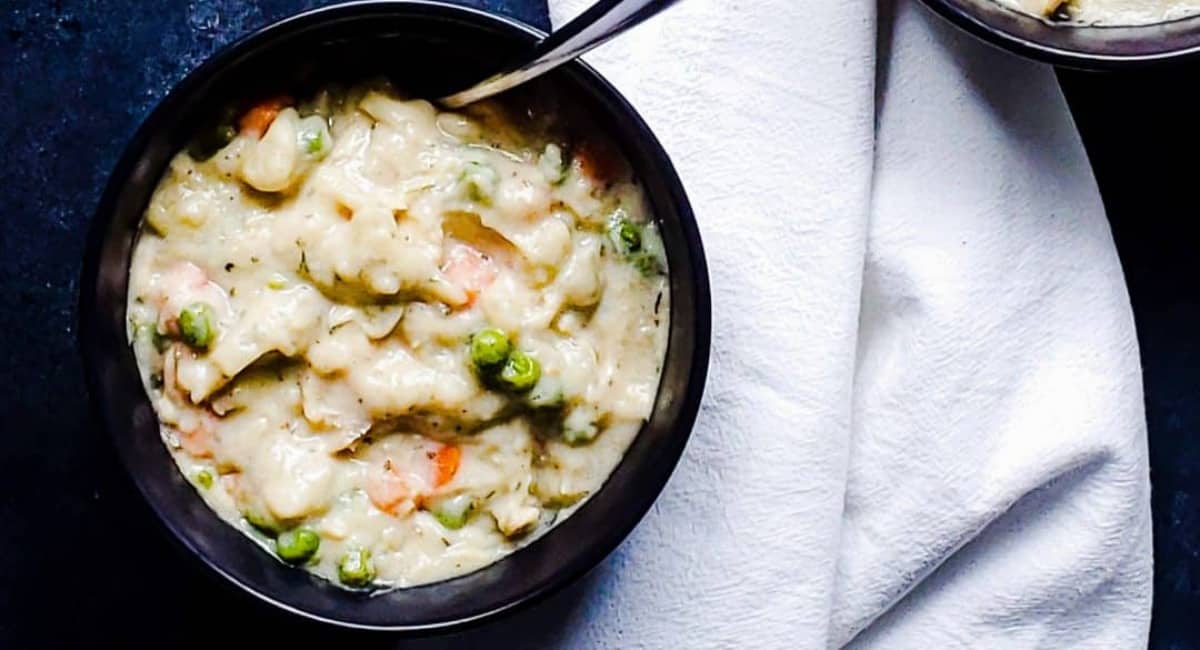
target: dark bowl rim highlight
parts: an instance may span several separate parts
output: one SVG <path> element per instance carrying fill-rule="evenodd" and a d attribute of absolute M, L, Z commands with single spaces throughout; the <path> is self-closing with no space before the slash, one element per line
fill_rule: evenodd
<path fill-rule="evenodd" d="M 415 624 L 379 625 L 349 621 L 312 612 L 269 596 L 252 583 L 241 580 L 196 545 L 180 524 L 164 512 L 137 471 L 123 445 L 119 444 L 99 397 L 105 394 L 99 368 L 103 351 L 88 322 L 98 311 L 96 288 L 104 245 L 110 236 L 119 198 L 154 136 L 200 85 L 259 46 L 296 31 L 377 11 L 441 11 L 460 19 L 533 38 L 542 38 L 547 34 L 516 19 L 443 0 L 358 0 L 324 6 L 292 14 L 251 31 L 223 46 L 175 83 L 142 119 L 109 174 L 103 192 L 88 225 L 76 299 L 75 327 L 77 348 L 82 359 L 90 415 L 116 449 L 120 463 L 170 539 L 226 581 L 256 599 L 305 619 L 351 629 L 421 635 L 458 631 L 535 604 L 574 583 L 600 563 L 625 540 L 657 500 L 681 458 L 693 430 L 706 383 L 711 343 L 711 297 L 706 259 L 696 221 L 680 179 L 657 138 L 625 97 L 594 69 L 579 59 L 563 66 L 575 69 L 591 90 L 604 96 L 614 115 L 631 122 L 643 142 L 638 147 L 649 151 L 671 190 L 664 202 L 674 206 L 690 264 L 670 272 L 689 274 L 695 307 L 691 314 L 695 344 L 680 361 L 690 364 L 686 392 L 678 396 L 679 412 L 661 457 L 665 460 L 651 494 L 644 494 L 609 533 L 597 536 L 580 555 L 556 566 L 552 576 L 507 602 L 469 616 Z M 586 509 L 595 496 L 603 493 L 627 456 L 623 456 L 599 490 L 579 510 Z M 524 546 L 477 571 L 483 571 L 530 548 Z M 530 546 L 553 534 L 560 527 L 554 526 Z M 279 562 L 279 570 L 292 570 Z M 416 587 L 437 585 L 440 581 Z"/>
<path fill-rule="evenodd" d="M 1024 57 L 1062 67 L 1093 71 L 1115 71 L 1177 64 L 1200 58 L 1200 14 L 1180 17 L 1166 21 L 1141 25 L 1058 25 L 1002 4 L 997 0 L 921 0 L 924 5 L 959 28 L 992 45 Z M 1131 37 L 1185 24 L 1192 23 L 1185 32 L 1156 39 L 1150 37 L 1136 45 L 1115 39 L 1107 51 L 1074 48 L 1040 39 L 1032 32 L 1036 30 L 1045 33 L 1085 31 L 1098 35 L 1123 35 Z M 988 13 L 1007 13 L 1006 22 L 1021 25 L 1015 29 L 984 16 L 985 6 Z"/>

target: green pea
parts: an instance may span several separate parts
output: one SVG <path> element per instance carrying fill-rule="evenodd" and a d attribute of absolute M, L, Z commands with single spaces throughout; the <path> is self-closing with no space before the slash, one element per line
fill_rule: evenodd
<path fill-rule="evenodd" d="M 275 544 L 276 551 L 280 558 L 287 562 L 295 564 L 303 563 L 312 557 L 318 549 L 320 544 L 320 536 L 315 532 L 306 528 L 297 528 L 281 533 L 277 538 Z"/>
<path fill-rule="evenodd" d="M 642 236 L 640 227 L 635 224 L 622 214 L 613 221 L 609 231 L 610 238 L 619 251 L 626 256 L 640 251 L 642 247 Z"/>
<path fill-rule="evenodd" d="M 471 339 L 471 357 L 476 366 L 481 369 L 496 368 L 503 364 L 507 359 L 511 350 L 511 344 L 506 334 L 497 328 L 485 328 L 475 333 Z"/>
<path fill-rule="evenodd" d="M 356 587 L 363 587 L 371 583 L 375 577 L 375 572 L 370 557 L 370 552 L 364 549 L 360 549 L 346 553 L 341 559 L 338 566 L 338 575 L 341 582 L 347 586 Z"/>
<path fill-rule="evenodd" d="M 269 536 L 275 536 L 281 531 L 282 527 L 279 522 L 269 515 L 253 509 L 249 509 L 243 512 L 243 516 L 249 524 L 259 531 Z"/>
<path fill-rule="evenodd" d="M 446 529 L 456 530 L 462 528 L 470 516 L 475 506 L 474 500 L 469 495 L 461 494 L 441 500 L 430 512 Z"/>
<path fill-rule="evenodd" d="M 208 304 L 198 302 L 187 306 L 179 314 L 179 324 L 182 337 L 185 343 L 194 348 L 203 350 L 209 348 L 216 336 L 215 317 L 213 310 Z"/>
<path fill-rule="evenodd" d="M 507 388 L 516 392 L 524 392 L 530 390 L 539 380 L 541 373 L 540 364 L 533 358 L 519 350 L 512 350 L 499 374 L 498 381 Z"/>
<path fill-rule="evenodd" d="M 212 474 L 206 470 L 201 470 L 195 474 L 194 481 L 201 487 L 206 490 L 212 487 L 214 480 Z"/>

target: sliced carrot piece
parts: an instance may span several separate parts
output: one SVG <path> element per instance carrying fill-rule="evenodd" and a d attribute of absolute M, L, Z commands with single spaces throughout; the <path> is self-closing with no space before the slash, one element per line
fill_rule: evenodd
<path fill-rule="evenodd" d="M 450 482 L 456 474 L 459 468 L 461 461 L 461 449 L 455 445 L 444 445 L 437 452 L 434 459 L 435 467 L 435 478 L 434 483 L 435 487 L 440 487 Z"/>
<path fill-rule="evenodd" d="M 239 130 L 243 133 L 251 134 L 260 139 L 270 125 L 284 108 L 292 104 L 291 98 L 286 96 L 278 96 L 263 101 L 249 109 L 239 120 Z"/>

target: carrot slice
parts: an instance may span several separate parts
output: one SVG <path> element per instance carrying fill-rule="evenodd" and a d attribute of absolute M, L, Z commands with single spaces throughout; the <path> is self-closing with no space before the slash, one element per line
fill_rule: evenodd
<path fill-rule="evenodd" d="M 239 130 L 243 133 L 251 134 L 260 139 L 281 111 L 292 103 L 291 97 L 283 96 L 266 99 L 250 109 L 239 119 Z"/>
<path fill-rule="evenodd" d="M 461 460 L 461 449 L 455 445 L 444 445 L 437 452 L 434 459 L 435 467 L 435 478 L 434 483 L 435 487 L 440 487 L 450 482 L 458 471 Z"/>

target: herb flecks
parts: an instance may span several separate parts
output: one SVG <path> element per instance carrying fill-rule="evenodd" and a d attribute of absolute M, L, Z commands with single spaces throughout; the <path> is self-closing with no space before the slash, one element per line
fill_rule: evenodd
<path fill-rule="evenodd" d="M 300 259 L 298 267 L 299 273 L 307 275 L 310 271 L 307 261 L 306 251 L 304 247 L 304 243 L 301 239 L 297 239 L 295 242 L 300 251 Z"/>

